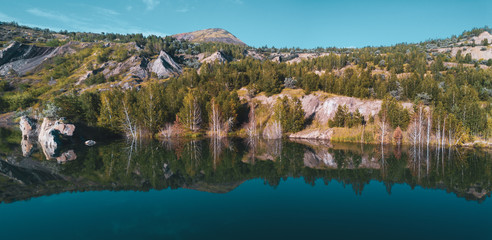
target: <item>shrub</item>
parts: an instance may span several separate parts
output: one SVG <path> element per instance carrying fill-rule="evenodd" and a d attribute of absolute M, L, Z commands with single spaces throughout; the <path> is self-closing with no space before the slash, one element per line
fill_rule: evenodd
<path fill-rule="evenodd" d="M 86 79 L 86 83 L 89 87 L 91 85 L 105 83 L 106 81 L 106 79 L 102 73 L 98 73 L 90 76 Z"/>

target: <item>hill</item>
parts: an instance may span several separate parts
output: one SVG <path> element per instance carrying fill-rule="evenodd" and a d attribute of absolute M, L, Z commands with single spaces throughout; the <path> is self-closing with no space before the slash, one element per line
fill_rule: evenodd
<path fill-rule="evenodd" d="M 232 34 L 226 30 L 218 28 L 213 28 L 191 32 L 177 34 L 172 36 L 179 40 L 184 40 L 192 42 L 200 43 L 209 42 L 214 42 L 231 44 L 242 45 L 247 45 Z"/>
<path fill-rule="evenodd" d="M 246 45 L 227 31 L 220 29 L 211 29 L 165 37 L 131 34 L 60 32 L 31 28 L 0 22 L 0 33 L 5 33 L 0 40 L 0 112 L 16 112 L 15 116 L 22 115 L 64 117 L 70 121 L 83 123 L 121 133 L 127 131 L 128 124 L 142 128 L 144 133 L 155 136 L 163 129 L 167 129 L 164 135 L 187 134 L 194 136 L 206 133 L 212 122 L 224 125 L 214 130 L 245 135 L 251 126 L 250 115 L 255 113 L 259 135 L 267 129 L 278 130 L 275 120 L 279 116 L 288 117 L 282 123 L 284 136 L 304 130 L 314 131 L 333 128 L 352 129 L 351 141 L 360 140 L 358 127 L 363 123 L 367 125 L 364 141 L 374 143 L 382 141 L 378 133 L 384 105 L 388 106 L 388 121 L 391 130 L 384 129 L 385 142 L 392 142 L 389 132 L 401 127 L 405 143 L 416 133 L 410 131 L 416 120 L 429 121 L 434 143 L 443 134 L 438 128 L 446 123 L 447 136 L 454 135 L 447 144 L 490 138 L 492 134 L 492 48 L 489 43 L 490 28 L 478 28 L 450 38 L 390 46 L 355 48 L 319 48 L 315 49 L 252 47 Z M 360 107 L 359 102 L 367 103 L 376 109 L 369 114 Z M 278 108 L 272 96 L 288 96 Z M 262 95 L 271 99 L 269 105 L 260 100 Z M 179 131 L 171 127 L 175 123 L 182 127 Z M 311 94 L 315 92 L 323 93 L 315 99 Z M 413 103 L 413 108 L 402 108 L 408 103 Z M 211 111 L 220 114 L 212 116 Z"/>

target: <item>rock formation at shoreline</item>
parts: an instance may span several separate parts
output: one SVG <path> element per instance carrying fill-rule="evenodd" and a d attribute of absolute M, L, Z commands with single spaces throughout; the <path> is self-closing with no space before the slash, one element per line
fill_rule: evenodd
<path fill-rule="evenodd" d="M 37 139 L 37 140 L 41 146 L 43 152 L 47 159 L 56 158 L 61 156 L 57 156 L 57 151 L 60 146 L 62 136 L 68 137 L 73 136 L 75 129 L 75 125 L 71 124 L 63 123 L 63 121 L 44 118 L 41 126 L 33 119 L 26 116 L 22 116 L 19 125 L 22 135 L 23 140 L 22 143 L 24 156 L 29 156 L 33 149 L 33 145 L 32 141 Z M 68 152 L 63 154 L 61 162 L 75 159 L 76 155 Z"/>

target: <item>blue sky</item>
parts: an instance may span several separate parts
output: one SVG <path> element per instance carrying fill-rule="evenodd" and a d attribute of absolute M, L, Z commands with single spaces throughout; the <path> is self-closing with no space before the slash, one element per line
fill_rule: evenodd
<path fill-rule="evenodd" d="M 319 46 L 355 47 L 387 45 L 403 42 L 418 42 L 433 38 L 447 37 L 475 27 L 492 26 L 492 0 L 482 0 L 458 1 L 453 0 L 375 1 L 354 0 L 350 1 L 282 0 L 113 0 L 88 0 L 84 1 L 66 0 L 52 0 L 48 1 L 32 0 L 0 0 L 0 21 L 15 21 L 21 24 L 56 30 L 99 32 L 137 33 L 164 35 L 217 27 L 226 29 L 248 44 L 254 46 L 296 47 L 311 48 Z"/>

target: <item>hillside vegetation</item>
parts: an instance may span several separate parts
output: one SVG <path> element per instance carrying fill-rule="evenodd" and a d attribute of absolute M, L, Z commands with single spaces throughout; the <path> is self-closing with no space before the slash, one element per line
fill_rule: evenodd
<path fill-rule="evenodd" d="M 57 32 L 20 26 L 14 23 L 1 23 L 0 56 L 0 70 L 1 111 L 40 117 L 64 117 L 73 122 L 102 128 L 134 138 L 147 136 L 151 137 L 194 136 L 205 134 L 222 137 L 233 134 L 252 137 L 277 138 L 291 134 L 314 130 L 325 133 L 316 135 L 345 141 L 384 142 L 422 144 L 461 144 L 480 139 L 487 140 L 492 136 L 492 82 L 491 58 L 473 58 L 477 56 L 490 56 L 490 28 L 475 29 L 450 38 L 411 44 L 399 44 L 387 47 L 298 49 L 294 48 L 255 48 L 216 39 L 215 33 L 195 38 L 179 38 L 154 36 L 65 32 Z M 377 111 L 366 111 L 364 101 L 377 106 Z M 343 132 L 347 139 L 326 133 L 328 131 Z M 478 47 L 484 53 L 477 55 L 467 51 Z M 17 49 L 22 49 L 33 54 L 20 54 Z M 299 133 L 296 137 L 308 137 Z M 225 38 L 236 39 L 233 35 Z"/>

